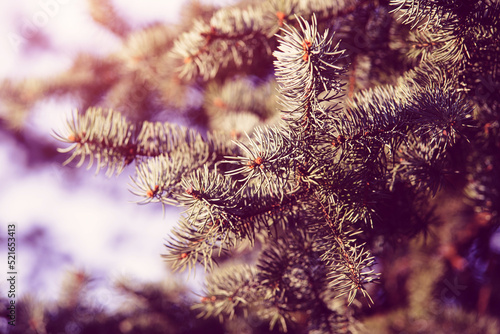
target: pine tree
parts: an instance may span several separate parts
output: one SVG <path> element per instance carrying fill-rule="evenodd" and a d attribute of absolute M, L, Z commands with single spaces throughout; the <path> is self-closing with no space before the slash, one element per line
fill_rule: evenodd
<path fill-rule="evenodd" d="M 132 189 L 141 204 L 158 203 L 186 208 L 166 244 L 165 259 L 175 271 L 195 271 L 200 264 L 208 273 L 204 294 L 193 309 L 206 319 L 218 318 L 231 333 L 243 328 L 249 332 L 274 331 L 300 333 L 353 333 L 363 331 L 362 322 L 380 332 L 419 332 L 418 319 L 425 319 L 427 332 L 496 332 L 496 320 L 472 321 L 470 310 L 494 314 L 499 310 L 499 255 L 490 242 L 499 225 L 499 104 L 500 4 L 493 0 L 462 1 L 420 0 L 367 1 L 363 0 L 275 0 L 247 2 L 216 10 L 193 2 L 187 9 L 200 17 L 175 29 L 159 25 L 131 33 L 113 11 L 99 11 L 99 22 L 124 35 L 124 50 L 106 59 L 78 58 L 71 72 L 38 88 L 40 94 L 52 94 L 59 83 L 66 88 L 78 71 L 100 73 L 99 80 L 84 91 L 86 106 L 69 118 L 66 129 L 54 135 L 68 146 L 60 151 L 70 154 L 66 163 L 106 170 L 108 176 L 120 174 L 128 165 L 135 164 Z M 457 277 L 478 287 L 459 298 L 465 309 L 449 309 L 440 294 Z M 163 121 L 166 115 L 185 115 L 184 124 Z M 381 319 L 368 317 L 385 308 L 391 313 Z M 482 261 L 483 271 L 473 262 Z M 190 116 L 195 122 L 185 125 Z"/>

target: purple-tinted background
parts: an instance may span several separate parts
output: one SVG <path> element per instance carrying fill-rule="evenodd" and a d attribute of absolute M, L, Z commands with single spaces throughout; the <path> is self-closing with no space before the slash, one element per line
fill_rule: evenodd
<path fill-rule="evenodd" d="M 160 256 L 164 251 L 163 242 L 180 211 L 174 208 L 163 214 L 160 205 L 139 206 L 132 202 L 138 199 L 128 191 L 129 175 L 133 173 L 133 167 L 126 169 L 121 176 L 108 179 L 101 174 L 95 177 L 93 170 L 71 170 L 55 162 L 34 163 L 29 153 L 10 137 L 0 132 L 0 221 L 1 231 L 0 272 L 7 272 L 6 240 L 8 224 L 17 223 L 16 243 L 18 280 L 17 287 L 18 296 L 29 294 L 41 299 L 52 300 L 58 298 L 65 274 L 68 270 L 83 269 L 94 278 L 94 289 L 89 298 L 109 306 L 116 300 L 108 287 L 118 278 L 123 277 L 145 281 L 157 281 L 169 279 L 168 271 Z M 50 76 L 69 68 L 75 55 L 81 52 L 103 55 L 119 50 L 121 41 L 116 37 L 93 22 L 85 0 L 21 0 L 23 1 L 0 1 L 0 79 L 9 78 L 20 80 L 26 78 Z M 116 9 L 137 28 L 152 22 L 176 23 L 183 0 L 143 0 L 139 1 L 115 1 Z M 74 100 L 47 100 L 39 103 L 27 121 L 27 126 L 33 138 L 41 141 L 55 142 L 50 133 L 61 128 L 66 116 L 75 106 Z M 7 280 L 0 279 L 0 292 L 6 297 Z M 205 3 L 227 4 L 235 1 L 209 1 Z"/>

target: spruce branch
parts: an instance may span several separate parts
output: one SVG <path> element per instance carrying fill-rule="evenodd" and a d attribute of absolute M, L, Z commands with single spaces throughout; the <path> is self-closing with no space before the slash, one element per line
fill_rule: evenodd
<path fill-rule="evenodd" d="M 448 26 L 451 24 L 458 24 L 460 19 L 472 15 L 475 9 L 487 7 L 490 2 L 481 0 L 477 1 L 469 1 L 465 2 L 457 0 L 448 1 L 438 0 L 391 0 L 391 5 L 396 6 L 393 12 L 399 12 L 404 24 L 412 24 L 412 29 L 420 25 L 420 29 L 431 29 L 444 26 Z"/>
<path fill-rule="evenodd" d="M 429 61 L 432 57 L 433 52 L 437 50 L 445 47 L 445 42 L 442 40 L 441 35 L 429 32 L 430 31 L 411 31 L 408 37 L 408 42 L 410 43 L 411 47 L 407 55 L 412 58 L 419 58 L 423 61 Z"/>
<path fill-rule="evenodd" d="M 259 233 L 264 232 L 269 236 L 273 227 L 276 231 L 286 229 L 297 214 L 292 211 L 298 199 L 297 193 L 279 200 L 274 197 L 266 197 L 262 196 L 249 200 L 237 193 L 235 181 L 209 170 L 205 167 L 203 172 L 197 170 L 189 176 L 182 179 L 182 186 L 186 192 L 172 195 L 178 205 L 183 205 L 187 207 L 180 229 L 176 229 L 174 233 L 175 237 L 170 240 L 167 245 L 169 252 L 165 257 L 176 269 L 190 262 L 189 269 L 197 262 L 201 263 L 208 271 L 212 269 L 213 248 L 219 249 L 218 256 L 223 251 L 227 251 L 237 243 L 245 239 L 253 243 Z M 250 189 L 254 195 L 258 194 L 255 190 Z M 158 194 L 161 200 L 164 195 Z"/>
<path fill-rule="evenodd" d="M 253 59 L 259 56 L 265 58 L 270 56 L 275 43 L 274 34 L 286 24 L 303 24 L 297 20 L 297 16 L 309 18 L 318 13 L 320 21 L 329 21 L 336 17 L 345 16 L 352 12 L 356 7 L 357 2 L 353 0 L 338 0 L 334 1 L 316 0 L 278 0 L 259 5 L 250 5 L 244 8 L 233 7 L 221 9 L 214 14 L 208 23 L 196 21 L 191 30 L 181 35 L 176 42 L 171 54 L 180 64 L 179 76 L 189 81 L 200 77 L 205 81 L 218 75 L 218 72 L 229 67 L 243 68 L 243 65 L 251 65 Z"/>
<path fill-rule="evenodd" d="M 478 62 L 471 60 L 478 55 L 489 57 L 488 62 L 498 66 L 499 59 L 497 55 L 499 44 L 498 35 L 500 4 L 496 1 L 470 1 L 412 0 L 394 0 L 390 3 L 398 7 L 394 11 L 399 12 L 404 24 L 412 24 L 412 29 L 418 26 L 421 33 L 413 36 L 418 40 L 425 36 L 423 41 L 412 46 L 432 50 L 432 61 L 455 71 L 475 67 Z"/>
<path fill-rule="evenodd" d="M 269 329 L 273 330 L 276 326 L 280 332 L 286 332 L 293 322 L 290 313 L 277 301 L 268 298 L 269 294 L 267 289 L 258 283 L 258 274 L 256 269 L 248 266 L 239 266 L 228 270 L 222 270 L 207 277 L 205 292 L 200 303 L 194 306 L 194 308 L 200 310 L 200 317 L 218 317 L 221 322 L 229 320 L 236 315 L 261 319 L 261 321 L 269 323 Z"/>
<path fill-rule="evenodd" d="M 442 1 L 436 0 L 391 0 L 391 5 L 396 6 L 393 12 L 400 12 L 400 18 L 404 24 L 412 24 L 412 29 L 423 22 L 425 24 L 424 28 L 427 28 L 429 24 L 439 25 L 442 18 L 441 12 L 445 9 L 438 5 Z M 459 3 L 456 1 L 452 1 L 449 3 Z"/>
<path fill-rule="evenodd" d="M 341 85 L 339 76 L 345 72 L 344 66 L 337 64 L 344 56 L 344 51 L 338 49 L 339 44 L 333 44 L 333 36 L 326 30 L 322 35 L 318 33 L 316 18 L 313 14 L 312 24 L 301 18 L 297 18 L 301 30 L 285 25 L 286 29 L 283 29 L 283 36 L 279 36 L 280 42 L 278 50 L 274 52 L 276 73 L 283 109 L 282 111 L 289 114 L 285 118 L 296 131 L 313 127 L 321 127 L 321 122 L 316 118 L 320 118 L 314 111 L 322 110 L 316 107 L 319 94 L 326 91 L 328 98 L 323 97 L 323 100 L 335 98 L 340 93 Z"/>
<path fill-rule="evenodd" d="M 454 144 L 460 134 L 468 127 L 472 126 L 472 121 L 471 117 L 473 109 L 471 105 L 465 101 L 463 97 L 451 90 L 446 82 L 442 85 L 436 83 L 425 87 L 420 94 L 416 96 L 414 104 L 409 107 L 412 117 L 416 117 L 419 127 L 415 134 L 422 136 L 423 140 L 437 141 L 444 149 L 448 145 Z"/>
<path fill-rule="evenodd" d="M 415 188 L 424 193 L 428 191 L 434 196 L 439 189 L 445 182 L 447 174 L 450 174 L 449 168 L 446 163 L 447 161 L 442 158 L 443 153 L 443 148 L 436 143 L 417 143 L 414 147 L 410 147 L 402 152 L 400 156 L 400 163 L 394 170 L 402 177 L 410 181 Z"/>
<path fill-rule="evenodd" d="M 77 112 L 73 113 L 66 123 L 66 127 L 61 134 L 54 132 L 54 137 L 62 142 L 72 144 L 66 148 L 58 150 L 63 153 L 73 152 L 64 164 L 68 164 L 76 158 L 80 159 L 76 167 L 81 167 L 88 156 L 89 160 L 87 168 L 91 168 L 95 159 L 97 160 L 96 173 L 102 168 L 107 167 L 107 175 L 120 174 L 125 166 L 137 159 L 142 160 L 152 157 L 165 155 L 172 159 L 179 159 L 185 161 L 184 155 L 189 154 L 192 160 L 186 163 L 188 171 L 199 167 L 206 163 L 213 164 L 220 160 L 222 156 L 233 153 L 225 143 L 226 137 L 221 135 L 215 136 L 210 133 L 205 141 L 198 132 L 184 127 L 167 123 L 145 121 L 137 125 L 129 121 L 119 113 L 111 109 L 89 108 L 85 113 Z M 152 182 L 142 180 L 141 184 L 147 184 L 155 189 L 158 175 L 152 175 Z"/>
<path fill-rule="evenodd" d="M 348 304 L 351 304 L 359 291 L 372 304 L 373 302 L 363 285 L 377 280 L 378 275 L 372 270 L 367 270 L 374 262 L 374 258 L 370 253 L 368 249 L 363 248 L 364 244 L 358 244 L 355 236 L 363 231 L 359 230 L 352 230 L 351 225 L 357 221 L 356 210 L 341 212 L 342 207 L 337 205 L 335 214 L 332 216 L 316 194 L 315 198 L 323 214 L 324 222 L 319 224 L 316 228 L 316 233 L 322 236 L 322 243 L 320 247 L 322 259 L 327 263 L 328 267 L 329 287 L 334 291 L 338 291 L 338 297 L 348 294 Z"/>
<path fill-rule="evenodd" d="M 449 29 L 457 28 L 463 31 L 470 29 L 470 26 L 462 24 L 469 22 L 478 21 L 471 18 L 475 17 L 478 18 L 483 17 L 484 19 L 481 23 L 491 25 L 493 16 L 490 15 L 492 11 L 498 10 L 498 3 L 495 1 L 482 0 L 468 1 L 453 0 L 449 1 L 437 0 L 391 0 L 391 5 L 395 6 L 394 12 L 399 12 L 400 16 L 404 24 L 412 24 L 412 29 L 419 26 L 419 29 L 430 30 L 445 27 Z"/>
<path fill-rule="evenodd" d="M 182 186 L 185 190 L 178 198 L 179 203 L 188 207 L 187 211 L 189 219 L 195 222 L 200 221 L 202 225 L 197 228 L 204 229 L 208 223 L 211 225 L 223 222 L 231 224 L 226 215 L 227 211 L 235 207 L 238 201 L 238 193 L 236 192 L 237 186 L 233 180 L 215 172 L 210 172 L 205 164 L 203 170 L 197 169 L 187 177 L 183 177 Z"/>
<path fill-rule="evenodd" d="M 379 176 L 389 172 L 394 173 L 401 171 L 412 179 L 411 183 L 422 189 L 425 183 L 434 195 L 444 179 L 442 174 L 434 170 L 445 166 L 447 157 L 447 149 L 454 145 L 459 138 L 466 139 L 465 135 L 473 125 L 472 118 L 473 107 L 467 102 L 462 92 L 454 90 L 450 75 L 432 64 L 422 63 L 418 68 L 405 74 L 395 86 L 379 86 L 373 89 L 358 93 L 351 100 L 347 101 L 348 107 L 347 117 L 342 113 L 338 113 L 333 128 L 333 146 L 340 148 L 345 161 L 351 164 L 361 161 L 365 164 L 380 159 L 376 166 L 386 165 L 389 169 L 379 171 Z M 428 159 L 425 164 L 426 168 L 415 160 L 417 156 Z M 419 147 L 427 146 L 425 155 Z M 422 178 L 418 181 L 414 180 L 417 175 Z M 414 172 L 408 169 L 415 167 Z"/>
<path fill-rule="evenodd" d="M 379 104 L 370 104 L 367 109 L 362 106 L 354 109 L 348 109 L 334 116 L 334 121 L 331 123 L 328 137 L 331 141 L 332 148 L 336 154 L 340 156 L 339 159 L 344 165 L 358 166 L 358 168 L 369 168 L 375 165 L 383 166 L 383 161 L 387 160 L 387 156 L 392 156 L 399 145 L 405 140 L 409 125 L 409 119 L 405 109 L 400 105 L 396 105 L 390 99 Z"/>
<path fill-rule="evenodd" d="M 273 107 L 259 99 L 268 99 L 273 80 L 268 78 L 262 93 L 256 76 L 249 80 L 238 77 L 256 59 L 266 61 L 274 48 L 276 80 L 284 121 L 273 126 L 257 127 L 242 138 L 232 132 L 233 143 L 220 133 L 208 133 L 205 139 L 195 131 L 167 123 L 143 121 L 135 125 L 115 112 L 91 109 L 68 122 L 67 133 L 56 137 L 73 145 L 65 151 L 74 153 L 70 159 L 80 158 L 79 166 L 90 156 L 89 168 L 95 158 L 99 166 L 118 173 L 131 161 L 136 160 L 136 174 L 132 179 L 132 192 L 140 197 L 140 203 L 160 202 L 164 205 L 182 205 L 186 210 L 166 243 L 167 253 L 163 256 L 175 270 L 192 270 L 199 264 L 211 272 L 217 260 L 243 242 L 254 247 L 258 240 L 265 244 L 255 267 L 233 267 L 209 274 L 205 295 L 197 307 L 203 317 L 216 317 L 225 321 L 252 314 L 285 332 L 295 322 L 304 330 L 332 333 L 347 331 L 347 312 L 333 306 L 340 303 L 350 306 L 360 294 L 371 305 L 369 286 L 379 279 L 373 268 L 375 262 L 374 237 L 393 238 L 426 230 L 434 217 L 428 198 L 435 195 L 451 171 L 450 156 L 454 145 L 464 149 L 471 132 L 473 105 L 468 102 L 471 87 L 458 79 L 487 65 L 473 65 L 474 51 L 487 50 L 494 63 L 498 58 L 485 42 L 495 38 L 496 7 L 477 1 L 463 8 L 485 9 L 482 13 L 469 15 L 456 6 L 458 1 L 446 2 L 437 0 L 393 1 L 403 13 L 404 23 L 422 26 L 413 37 L 415 68 L 395 79 L 393 73 L 381 66 L 391 85 L 377 86 L 358 92 L 350 91 L 345 104 L 340 104 L 347 57 L 335 35 L 322 27 L 334 17 L 355 12 L 361 17 L 380 4 L 362 6 L 363 12 L 357 13 L 355 4 L 364 5 L 366 1 L 274 0 L 267 4 L 219 10 L 208 23 L 198 21 L 190 31 L 180 36 L 172 54 L 181 64 L 180 75 L 191 80 L 217 79 L 207 86 L 204 107 L 209 115 L 253 114 L 254 120 L 267 120 Z M 492 157 L 471 182 L 470 189 L 478 204 L 491 211 L 498 194 L 485 188 L 496 161 Z M 375 49 L 372 43 L 361 51 L 376 53 L 387 46 L 392 37 L 380 31 L 388 14 L 384 6 L 383 13 L 363 28 L 376 30 L 370 38 L 384 46 Z M 488 119 L 492 122 L 482 135 L 489 151 L 497 148 L 497 117 L 492 113 Z M 356 76 L 366 68 L 367 55 L 356 54 Z M 138 77 L 153 77 L 157 67 L 136 69 Z M 158 51 L 152 37 L 144 50 Z M 126 53 L 130 65 L 141 67 L 133 61 L 134 52 Z M 482 22 L 476 30 L 470 27 L 473 20 Z M 146 51 L 137 53 L 141 59 L 148 56 Z M 469 21 L 467 29 L 459 26 Z M 323 9 L 314 15 L 315 7 Z"/>
<path fill-rule="evenodd" d="M 168 249 L 168 253 L 161 255 L 171 266 L 174 271 L 195 270 L 197 263 L 201 264 L 205 270 L 213 270 L 214 258 L 228 252 L 234 245 L 234 237 L 231 237 L 229 231 L 221 228 L 223 224 L 208 224 L 204 227 L 199 228 L 185 217 L 181 217 L 179 224 L 172 230 L 171 235 L 164 246 Z"/>
<path fill-rule="evenodd" d="M 347 316 L 341 314 L 341 310 L 332 303 L 332 298 L 336 297 L 336 292 L 329 287 L 328 270 L 328 263 L 322 259 L 323 248 L 321 244 L 324 240 L 318 240 L 313 233 L 298 230 L 290 233 L 280 239 L 270 241 L 261 254 L 258 261 L 257 267 L 259 271 L 258 275 L 260 284 L 269 290 L 267 298 L 283 305 L 283 309 L 292 314 L 297 314 L 310 311 L 313 316 L 307 316 L 305 327 L 309 329 L 322 328 L 322 333 L 347 333 L 350 321 Z M 317 319 L 323 319 L 324 323 L 319 324 Z"/>
<path fill-rule="evenodd" d="M 66 153 L 73 151 L 72 155 L 64 162 L 64 166 L 76 158 L 80 159 L 76 166 L 81 168 L 88 155 L 89 159 L 87 169 L 90 169 L 96 158 L 96 175 L 101 168 L 107 168 L 106 175 L 111 176 L 116 172 L 117 175 L 121 173 L 126 165 L 133 161 L 138 153 L 137 147 L 136 136 L 137 129 L 135 125 L 128 122 L 118 113 L 111 110 L 105 110 L 98 108 L 90 108 L 83 114 L 78 112 L 73 113 L 72 118 L 66 121 L 66 128 L 62 134 L 54 132 L 54 137 L 62 142 L 72 144 L 64 149 L 59 149 L 59 152 Z"/>
<path fill-rule="evenodd" d="M 174 194 L 181 192 L 178 189 L 184 172 L 183 167 L 189 163 L 182 160 L 188 160 L 185 154 L 176 154 L 175 157 L 164 155 L 157 156 L 137 165 L 136 170 L 135 177 L 130 177 L 133 183 L 131 192 L 135 195 L 144 198 L 138 203 L 145 204 L 152 202 L 159 202 L 170 205 L 180 205 Z"/>
<path fill-rule="evenodd" d="M 315 189 L 314 199 L 320 206 L 324 216 L 331 226 L 337 226 L 342 231 L 346 225 L 360 225 L 360 227 L 373 226 L 373 221 L 376 216 L 374 209 L 374 205 L 385 198 L 379 189 L 381 181 L 374 178 L 370 181 L 367 181 L 367 172 L 363 170 L 350 170 L 344 169 L 337 164 L 324 169 L 321 181 Z M 371 175 L 379 175 L 380 172 L 373 172 L 372 170 Z"/>
<path fill-rule="evenodd" d="M 259 270 L 259 283 L 271 289 L 271 297 L 280 300 L 290 312 L 314 308 L 316 304 L 324 303 L 324 294 L 326 279 L 326 268 L 325 264 L 321 259 L 321 254 L 318 250 L 318 245 L 314 240 L 313 235 L 300 230 L 289 233 L 280 239 L 270 241 L 259 257 L 257 267 Z"/>
<path fill-rule="evenodd" d="M 353 302 L 359 292 L 368 300 L 369 304 L 373 304 L 373 300 L 365 288 L 365 285 L 378 280 L 378 275 L 372 270 L 366 270 L 374 264 L 375 259 L 368 250 L 364 248 L 365 244 L 358 244 L 350 242 L 346 240 L 339 240 L 337 236 L 336 245 L 323 255 L 325 260 L 329 265 L 329 272 L 328 277 L 329 281 L 329 285 L 333 290 L 338 292 L 337 298 L 347 294 L 347 298 L 349 305 Z M 352 232 L 349 236 L 355 235 Z"/>
<path fill-rule="evenodd" d="M 243 182 L 239 192 L 245 190 L 247 184 L 253 179 L 257 179 L 258 186 L 257 192 L 264 183 L 269 188 L 271 193 L 282 196 L 290 176 L 291 170 L 293 166 L 292 161 L 297 158 L 294 154 L 294 147 L 287 136 L 282 134 L 282 130 L 276 127 L 269 127 L 265 128 L 256 128 L 254 132 L 253 138 L 247 137 L 249 146 L 242 142 L 234 142 L 246 156 L 227 156 L 224 162 L 236 164 L 240 165 L 241 167 L 227 171 L 226 175 L 234 176 L 242 174 L 243 178 L 239 180 Z"/>
<path fill-rule="evenodd" d="M 201 300 L 201 304 L 196 305 L 194 309 L 198 308 L 202 310 L 199 316 L 206 317 L 218 317 L 222 321 L 226 316 L 230 319 L 234 316 L 236 312 L 248 307 L 250 303 L 256 300 L 261 293 L 255 289 L 255 278 L 256 274 L 255 270 L 248 266 L 242 266 L 230 272 L 214 274 L 207 277 L 206 286 L 206 290 Z"/>
<path fill-rule="evenodd" d="M 424 112 L 411 109 L 420 101 L 414 101 L 415 96 L 432 97 L 425 94 L 435 86 L 420 84 L 428 80 L 415 77 L 407 78 L 408 88 L 388 87 L 357 95 L 349 109 L 341 111 L 334 105 L 322 105 L 340 92 L 340 76 L 345 68 L 334 64 L 344 56 L 333 43 L 328 31 L 320 35 L 318 31 L 314 16 L 311 24 L 300 18 L 300 31 L 287 25 L 276 56 L 277 78 L 285 104 L 295 107 L 284 110 L 302 113 L 290 127 L 257 129 L 253 137 L 247 136 L 248 142 L 234 142 L 245 156 L 231 155 L 221 162 L 224 166 L 234 163 L 241 167 L 225 171 L 226 178 L 238 180 L 244 183 L 236 189 L 234 181 L 221 187 L 221 196 L 203 198 L 204 188 L 211 189 L 208 182 L 187 189 L 192 210 L 188 217 L 194 219 L 190 224 L 199 231 L 218 226 L 214 235 L 220 234 L 218 238 L 238 239 L 248 238 L 252 241 L 261 228 L 268 229 L 279 221 L 281 229 L 288 230 L 302 214 L 293 217 L 295 209 L 289 203 L 312 212 L 322 212 L 321 219 L 309 216 L 311 226 L 317 226 L 314 230 L 324 243 L 321 256 L 328 266 L 329 288 L 341 295 L 347 295 L 350 304 L 359 292 L 371 302 L 364 285 L 377 280 L 377 276 L 370 268 L 375 260 L 364 244 L 357 241 L 360 222 L 373 227 L 377 189 L 384 189 L 384 182 L 389 175 L 388 158 L 396 156 L 399 148 L 407 143 L 412 133 L 426 133 L 426 128 L 434 128 L 438 111 L 430 107 Z M 444 123 L 456 120 L 459 127 L 471 111 L 459 103 L 455 109 L 444 111 Z M 307 151 L 319 152 L 328 140 L 334 153 L 316 156 Z M 414 165 L 415 170 L 398 170 L 403 175 L 416 175 L 419 167 Z M 257 206 L 257 214 L 244 208 L 250 203 Z M 302 75 L 292 77 L 292 68 L 301 69 Z M 415 184 L 427 181 L 423 175 L 418 181 L 407 176 Z M 445 96 L 452 106 L 457 96 Z M 292 179 L 297 183 L 294 189 L 286 188 Z M 260 191 L 264 183 L 269 191 Z M 284 86 L 291 79 L 292 85 Z"/>
<path fill-rule="evenodd" d="M 179 60 L 183 63 L 180 70 L 179 76 L 188 80 L 192 80 L 200 75 L 205 80 L 215 77 L 220 68 L 224 68 L 231 64 L 240 67 L 244 64 L 248 65 L 254 56 L 263 52 L 270 54 L 270 48 L 261 19 L 263 17 L 262 8 L 255 6 L 243 10 L 238 8 L 222 9 L 216 12 L 208 24 L 199 21 L 195 22 L 192 30 L 181 35 L 175 43 L 171 53 L 172 57 Z"/>

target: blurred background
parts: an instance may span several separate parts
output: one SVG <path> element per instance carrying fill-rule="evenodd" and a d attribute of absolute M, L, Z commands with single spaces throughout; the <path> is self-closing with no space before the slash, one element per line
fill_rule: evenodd
<path fill-rule="evenodd" d="M 12 113 L 12 103 L 5 98 L 0 101 L 1 122 L 0 127 L 0 220 L 2 231 L 0 238 L 3 250 L 6 246 L 7 224 L 16 224 L 16 264 L 18 273 L 17 296 L 31 295 L 40 300 L 55 300 L 59 298 L 68 272 L 82 272 L 92 277 L 91 289 L 86 297 L 108 307 L 120 302 L 109 287 L 117 280 L 125 277 L 143 282 L 158 282 L 166 279 L 169 275 L 161 256 L 164 251 L 164 239 L 173 223 L 178 219 L 179 210 L 168 208 L 164 216 L 160 205 L 141 206 L 136 204 L 137 197 L 129 192 L 131 166 L 118 177 L 110 179 L 87 170 L 61 166 L 66 156 L 56 152 L 54 148 L 62 146 L 50 135 L 61 128 L 68 114 L 82 103 L 69 93 L 42 99 L 31 105 L 20 106 L 18 114 Z M 55 77 L 71 68 L 77 55 L 84 53 L 91 57 L 102 57 L 120 50 L 123 45 L 123 39 L 98 23 L 92 9 L 92 1 L 81 0 L 57 1 L 22 0 L 0 2 L 0 81 L 21 82 Z M 143 1 L 116 1 L 114 8 L 133 30 L 160 23 L 177 24 L 185 1 L 175 0 L 160 1 L 147 0 Z M 223 5 L 232 1 L 206 0 L 201 3 Z M 0 280 L 2 296 L 6 295 L 8 284 L 5 280 Z M 7 265 L 6 252 L 1 251 L 2 263 Z M 8 94 L 8 87 L 4 84 L 2 94 Z"/>
<path fill-rule="evenodd" d="M 245 1 L 227 0 L 113 0 L 22 0 L 0 2 L 0 246 L 0 266 L 6 271 L 7 225 L 16 224 L 16 256 L 18 317 L 28 321 L 27 327 L 19 327 L 11 333 L 165 333 L 165 328 L 174 333 L 207 333 L 209 323 L 214 332 L 229 331 L 210 320 L 196 323 L 196 315 L 189 310 L 193 300 L 198 301 L 204 273 L 173 275 L 162 258 L 165 240 L 182 211 L 169 206 L 164 213 L 160 204 L 138 205 L 139 198 L 130 192 L 134 167 L 132 163 L 118 176 L 106 177 L 103 170 L 96 176 L 95 169 L 75 168 L 75 162 L 62 166 L 68 156 L 56 151 L 65 145 L 51 136 L 64 128 L 66 119 L 76 108 L 83 110 L 93 106 L 112 107 L 132 120 L 172 121 L 200 129 L 225 130 L 234 139 L 257 124 L 272 123 L 276 118 L 275 82 L 271 75 L 273 58 L 267 53 L 257 54 L 253 66 L 236 70 L 230 66 L 219 73 L 212 83 L 200 83 L 195 77 L 181 83 L 176 68 L 189 63 L 190 57 L 180 54 L 175 61 L 167 56 L 182 31 L 196 30 L 195 19 L 208 21 L 218 7 Z M 441 216 L 447 216 L 447 224 L 438 225 L 426 242 L 399 238 L 386 248 L 379 261 L 386 280 L 375 291 L 376 307 L 362 312 L 373 317 L 365 324 L 372 330 L 386 318 L 393 333 L 417 333 L 441 327 L 448 334 L 459 318 L 464 334 L 475 324 L 486 333 L 496 333 L 498 322 L 487 317 L 498 314 L 500 293 L 486 277 L 496 277 L 500 251 L 500 231 L 489 234 L 483 229 L 491 218 L 482 213 L 464 216 L 462 203 L 451 195 L 443 201 Z M 349 78 L 357 83 L 350 86 L 349 94 L 365 88 L 388 67 L 379 64 L 392 64 L 395 76 L 407 69 L 391 58 L 407 53 L 408 45 L 400 41 L 391 50 L 379 41 L 372 24 L 385 31 L 389 25 L 397 27 L 387 7 L 388 1 L 373 1 L 383 5 L 384 11 L 374 12 L 368 4 L 346 21 L 353 27 L 342 35 L 347 49 L 355 58 L 358 51 L 357 73 L 352 66 Z M 0 310 L 0 334 L 8 327 L 4 309 Z M 7 295 L 8 282 L 4 278 L 0 282 L 0 299 Z M 477 256 L 483 248 L 496 256 L 487 261 Z M 269 325 L 250 324 L 258 334 Z M 230 332 L 244 333 L 236 323 Z M 371 60 L 376 65 L 364 68 Z M 447 328 L 441 322 L 446 317 Z"/>

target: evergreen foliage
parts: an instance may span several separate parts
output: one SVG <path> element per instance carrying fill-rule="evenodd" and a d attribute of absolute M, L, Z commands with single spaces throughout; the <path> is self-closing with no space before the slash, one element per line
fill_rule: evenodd
<path fill-rule="evenodd" d="M 199 263 L 209 272 L 203 297 L 193 308 L 205 319 L 219 318 L 230 333 L 239 322 L 250 332 L 351 333 L 362 331 L 359 318 L 377 310 L 377 302 L 390 308 L 408 304 L 406 315 L 391 313 L 398 321 L 384 323 L 368 318 L 365 322 L 382 332 L 419 332 L 413 321 L 426 316 L 433 328 L 439 328 L 438 316 L 420 308 L 435 306 L 436 281 L 464 268 L 460 261 L 473 248 L 490 264 L 483 274 L 492 294 L 498 295 L 498 253 L 486 246 L 499 226 L 499 104 L 500 4 L 493 0 L 462 1 L 416 0 L 374 1 L 272 0 L 248 2 L 215 11 L 192 2 L 190 10 L 202 14 L 179 35 L 160 25 L 125 34 L 126 43 L 119 56 L 75 62 L 73 74 L 85 65 L 94 73 L 103 65 L 106 69 L 93 89 L 107 92 L 104 100 L 74 113 L 64 130 L 55 133 L 57 139 L 70 145 L 60 151 L 71 154 L 66 161 L 106 170 L 108 176 L 121 173 L 127 165 L 135 163 L 132 190 L 141 203 L 157 202 L 186 208 L 168 240 L 164 257 L 174 270 L 194 270 Z M 206 133 L 161 120 L 159 112 L 170 109 L 192 115 L 209 126 Z M 409 275 L 408 285 L 425 291 L 421 300 L 417 292 L 408 292 L 403 303 L 388 286 L 400 275 Z M 494 321 L 483 323 L 469 323 L 455 327 L 456 332 L 495 332 Z M 254 262 L 242 264 L 227 260 L 243 249 L 260 251 Z M 392 262 L 411 255 L 415 261 L 405 264 L 413 274 L 398 273 Z M 458 201 L 463 218 L 451 218 L 447 206 Z M 141 85 L 148 88 L 139 100 L 129 98 Z M 205 94 L 198 107 L 188 104 L 191 96 Z M 446 319 L 457 319 L 469 313 L 446 311 Z M 55 89 L 59 77 L 38 90 Z M 100 20 L 113 31 L 119 23 L 108 23 L 105 17 Z M 121 67 L 120 76 L 112 74 L 115 67 Z M 398 330 L 396 322 L 407 324 Z M 375 302 L 374 311 L 366 310 Z"/>

